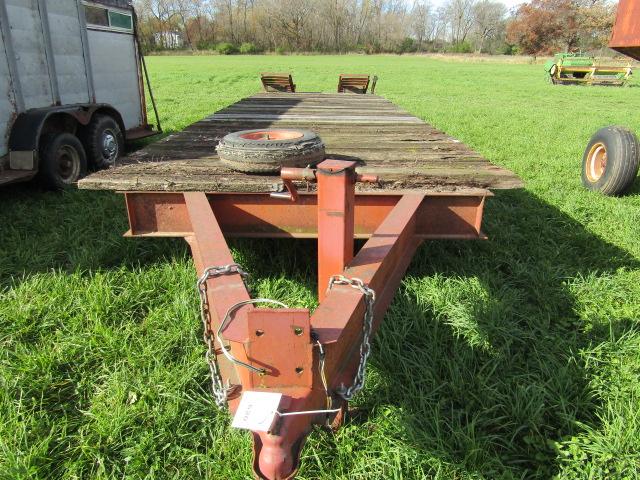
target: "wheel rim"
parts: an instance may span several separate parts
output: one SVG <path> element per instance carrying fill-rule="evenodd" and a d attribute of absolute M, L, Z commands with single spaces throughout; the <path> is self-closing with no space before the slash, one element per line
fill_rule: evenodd
<path fill-rule="evenodd" d="M 587 177 L 590 182 L 597 182 L 602 176 L 606 170 L 607 158 L 607 151 L 605 145 L 602 143 L 597 143 L 592 146 L 587 157 L 586 172 Z"/>
<path fill-rule="evenodd" d="M 107 163 L 114 163 L 118 156 L 118 143 L 116 135 L 112 130 L 108 129 L 103 133 L 102 144 L 102 155 L 104 159 Z"/>
<path fill-rule="evenodd" d="M 75 181 L 78 175 L 80 160 L 78 152 L 73 147 L 65 145 L 59 148 L 56 157 L 56 162 L 58 173 L 62 181 L 66 183 Z"/>
<path fill-rule="evenodd" d="M 273 141 L 282 140 L 289 140 L 301 138 L 305 135 L 299 131 L 291 130 L 265 130 L 262 131 L 247 133 L 240 135 L 240 137 L 246 140 L 269 140 Z"/>

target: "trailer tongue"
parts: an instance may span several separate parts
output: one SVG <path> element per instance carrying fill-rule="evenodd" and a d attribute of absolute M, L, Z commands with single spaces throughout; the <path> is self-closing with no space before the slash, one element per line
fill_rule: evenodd
<path fill-rule="evenodd" d="M 523 185 L 513 173 L 491 164 L 467 147 L 379 97 L 360 94 L 261 94 L 241 101 L 133 155 L 120 167 L 96 173 L 79 182 L 81 188 L 121 190 L 125 194 L 131 237 L 165 236 L 182 237 L 190 244 L 197 273 L 203 326 L 214 396 L 218 406 L 235 413 L 234 426 L 251 429 L 254 442 L 254 470 L 257 477 L 270 480 L 294 478 L 303 444 L 313 425 L 340 424 L 345 405 L 363 386 L 373 337 L 416 250 L 425 239 L 482 239 L 481 221 L 488 188 L 516 188 Z M 252 298 L 243 281 L 250 272 L 234 262 L 224 237 L 281 238 L 318 238 L 318 308 L 313 312 L 288 307 L 276 299 Z M 325 143 L 328 158 L 313 168 L 282 168 L 279 177 L 238 172 L 228 168 L 216 154 L 215 144 L 232 130 L 305 128 L 317 132 Z M 367 239 L 363 247 L 356 252 L 355 238 Z"/>

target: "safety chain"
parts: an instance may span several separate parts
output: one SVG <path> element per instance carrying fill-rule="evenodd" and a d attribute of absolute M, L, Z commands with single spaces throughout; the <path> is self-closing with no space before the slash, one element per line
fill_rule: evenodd
<path fill-rule="evenodd" d="M 342 385 L 336 391 L 343 399 L 348 401 L 363 388 L 365 380 L 367 361 L 371 351 L 370 338 L 372 332 L 375 301 L 375 294 L 374 290 L 368 287 L 361 279 L 355 278 L 348 278 L 342 275 L 335 275 L 330 278 L 327 290 L 331 290 L 334 285 L 347 285 L 359 291 L 363 294 L 365 303 L 365 312 L 363 321 L 362 338 L 362 342 L 360 346 L 360 360 L 353 384 L 349 387 Z"/>
<path fill-rule="evenodd" d="M 318 334 L 313 330 L 311 330 L 311 338 L 312 340 L 318 348 L 319 352 L 318 356 L 319 360 L 318 365 L 318 370 L 323 387 L 325 392 L 326 402 L 326 408 L 329 409 L 332 407 L 332 399 L 329 390 L 328 382 L 325 371 L 326 355 L 323 344 L 319 340 Z"/>
<path fill-rule="evenodd" d="M 212 391 L 216 405 L 220 408 L 224 408 L 226 404 L 228 395 L 232 389 L 228 384 L 225 388 L 220 374 L 217 362 L 217 357 L 215 349 L 215 333 L 211 328 L 211 318 L 208 300 L 206 293 L 207 288 L 205 283 L 208 279 L 222 275 L 235 274 L 239 274 L 244 281 L 249 275 L 236 263 L 223 266 L 215 266 L 207 268 L 197 282 L 197 288 L 200 299 L 200 309 L 203 326 L 203 337 L 204 341 L 207 346 L 207 350 L 205 357 L 209 367 L 212 384 Z"/>

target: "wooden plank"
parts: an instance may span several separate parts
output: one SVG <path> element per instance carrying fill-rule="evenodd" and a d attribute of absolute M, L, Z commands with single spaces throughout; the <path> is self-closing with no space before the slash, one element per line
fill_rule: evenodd
<path fill-rule="evenodd" d="M 299 123 L 324 123 L 333 124 L 340 123 L 358 124 L 362 123 L 366 124 L 377 123 L 397 123 L 401 122 L 412 123 L 421 123 L 422 121 L 416 117 L 406 116 L 378 116 L 356 115 L 307 115 L 285 114 L 276 115 L 264 114 L 225 114 L 217 113 L 204 120 L 205 122 L 223 120 L 237 121 L 248 120 L 256 120 L 273 122 L 282 120 Z"/>
<path fill-rule="evenodd" d="M 222 165 L 214 149 L 222 137 L 231 131 L 266 128 L 304 128 L 317 132 L 325 142 L 327 157 L 358 160 L 361 164 L 356 169 L 361 173 L 375 173 L 383 178 L 379 185 L 358 185 L 361 190 L 398 191 L 456 191 L 481 188 L 519 188 L 522 184 L 518 177 L 509 171 L 493 165 L 462 143 L 402 110 L 386 99 L 372 95 L 323 94 L 315 93 L 275 94 L 261 93 L 240 101 L 125 158 L 118 167 L 92 174 L 80 182 L 80 188 L 132 191 L 154 191 L 268 192 L 281 190 L 282 185 L 278 176 L 242 174 Z"/>

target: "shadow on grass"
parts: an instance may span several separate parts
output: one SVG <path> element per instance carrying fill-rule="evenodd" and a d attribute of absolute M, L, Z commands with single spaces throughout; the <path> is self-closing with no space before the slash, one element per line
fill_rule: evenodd
<path fill-rule="evenodd" d="M 549 478 L 558 472 L 556 443 L 579 432 L 581 423 L 597 428 L 597 402 L 589 386 L 589 375 L 580 352 L 631 330 L 635 322 L 630 318 L 618 318 L 606 323 L 581 316 L 584 302 L 597 302 L 598 278 L 623 269 L 638 269 L 638 262 L 626 252 L 598 238 L 568 216 L 526 191 L 499 192 L 490 202 L 485 217 L 489 242 L 429 242 L 418 253 L 377 337 L 372 360 L 374 381 L 364 403 L 351 421 L 358 423 L 379 416 L 380 408 L 402 413 L 392 416 L 397 427 L 388 426 L 389 434 L 410 447 L 438 458 L 464 472 L 486 478 Z M 575 292 L 591 290 L 589 299 Z"/>
<path fill-rule="evenodd" d="M 83 272 L 123 267 L 130 268 L 187 255 L 187 247 L 181 239 L 155 239 L 149 242 L 137 242 L 121 237 L 128 229 L 126 211 L 122 195 L 109 192 L 90 192 L 73 189 L 59 192 L 46 190 L 36 182 L 30 182 L 0 189 L 0 226 L 0 287 L 19 284 L 22 279 L 33 274 L 55 271 L 74 272 L 79 271 Z"/>

